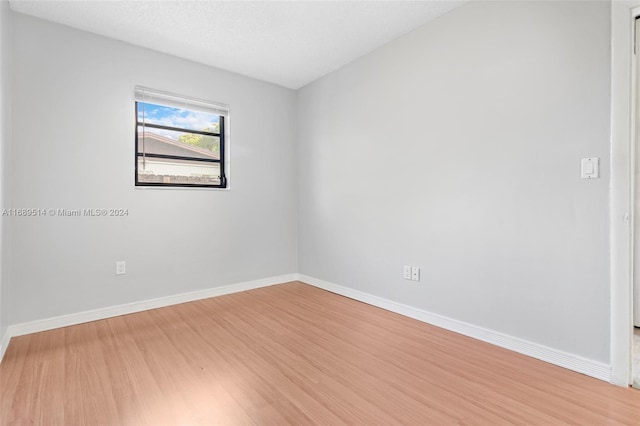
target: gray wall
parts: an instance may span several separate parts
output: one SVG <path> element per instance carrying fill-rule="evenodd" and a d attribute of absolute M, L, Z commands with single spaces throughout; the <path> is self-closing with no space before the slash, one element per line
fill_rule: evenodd
<path fill-rule="evenodd" d="M 299 95 L 299 272 L 308 275 L 601 362 L 609 361 L 608 199 L 609 159 L 610 9 L 606 2 L 473 2 L 430 23 L 300 90 Z M 580 180 L 580 158 L 601 157 L 601 179 Z M 419 284 L 401 279 L 404 263 L 423 268 Z"/>
<path fill-rule="evenodd" d="M 58 217 L 12 218 L 9 323 L 16 323 L 296 272 L 296 198 L 295 93 L 294 91 L 15 13 L 14 26 L 13 121 L 14 136 L 12 140 L 10 206 L 16 208 L 128 208 L 129 217 Z M 134 189 L 134 114 L 133 91 L 136 84 L 231 105 L 230 132 L 231 164 L 230 191 L 186 189 Z M 115 276 L 115 261 L 127 261 L 127 275 Z"/>
<path fill-rule="evenodd" d="M 11 82 L 12 68 L 11 53 L 12 49 L 11 36 L 11 19 L 12 15 L 7 0 L 0 0 L 0 7 L 0 209 L 5 207 L 6 167 L 6 146 L 10 140 L 11 130 Z M 7 257 L 6 218 L 0 216 L 0 343 L 4 337 L 8 324 L 7 271 L 5 258 Z"/>

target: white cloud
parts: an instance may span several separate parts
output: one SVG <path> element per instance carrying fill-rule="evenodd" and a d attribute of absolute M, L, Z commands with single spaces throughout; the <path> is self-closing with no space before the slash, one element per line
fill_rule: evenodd
<path fill-rule="evenodd" d="M 147 115 L 146 119 L 148 122 L 167 126 L 184 128 L 196 130 L 202 130 L 213 127 L 217 116 L 210 113 L 173 108 L 164 108 L 160 109 L 156 108 L 151 111 L 147 110 Z M 180 137 L 179 133 L 162 129 L 152 129 L 153 133 L 176 140 Z"/>

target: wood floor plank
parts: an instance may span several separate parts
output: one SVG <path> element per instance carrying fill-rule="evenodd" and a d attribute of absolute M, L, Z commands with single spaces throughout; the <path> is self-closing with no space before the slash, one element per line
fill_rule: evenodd
<path fill-rule="evenodd" d="M 150 424 L 154 418 L 149 416 L 153 408 L 161 404 L 162 394 L 153 374 L 149 369 L 137 346 L 133 337 L 134 333 L 128 326 L 126 322 L 126 317 L 118 317 L 105 320 L 105 327 L 98 327 L 98 334 L 105 361 L 111 387 L 111 393 L 116 406 L 118 419 L 121 424 Z"/>
<path fill-rule="evenodd" d="M 262 322 L 255 318 L 263 318 L 260 314 L 264 310 L 257 306 L 253 311 L 257 315 L 253 316 L 249 315 L 238 316 L 232 323 L 237 326 L 235 333 L 253 341 L 259 353 L 266 358 L 268 363 L 276 367 L 293 383 L 303 392 L 308 395 L 315 401 L 330 407 L 336 416 L 344 422 L 352 418 L 359 418 L 371 424 L 392 422 L 394 419 L 375 405 L 369 402 L 358 393 L 335 378 L 335 374 L 327 374 L 308 361 L 310 360 L 294 348 L 300 339 L 290 334 L 283 325 L 277 321 Z M 259 327 L 264 327 L 269 331 L 258 335 L 252 332 Z M 318 350 L 310 344 L 306 346 L 306 352 L 313 354 Z M 323 383 L 323 387 L 309 386 L 309 383 L 319 383 Z M 278 312 L 278 318 L 284 317 L 283 312 Z M 331 392 L 322 392 L 329 388 Z M 336 399 L 334 395 L 339 395 L 340 399 Z"/>
<path fill-rule="evenodd" d="M 382 386 L 395 388 L 402 394 L 405 401 L 409 398 L 421 404 L 423 409 L 418 412 L 425 412 L 430 403 L 444 407 L 448 406 L 452 398 L 458 399 L 463 408 L 477 419 L 481 418 L 488 423 L 497 424 L 507 419 L 511 425 L 526 417 L 528 407 L 513 400 L 505 407 L 497 397 L 503 396 L 493 390 L 484 389 L 480 397 L 476 396 L 469 400 L 453 392 L 446 384 L 454 381 L 460 383 L 466 380 L 465 376 L 450 373 L 446 367 L 436 371 L 431 358 L 426 358 L 430 365 L 424 365 L 425 357 L 420 355 L 429 354 L 429 346 L 421 347 L 421 353 L 407 357 L 408 352 L 398 350 L 405 342 L 394 339 L 395 335 L 378 336 L 372 332 L 360 330 L 360 336 L 363 340 L 361 347 L 348 344 L 339 348 L 335 354 L 322 354 L 323 359 L 334 355 L 338 360 L 336 364 L 345 364 L 339 361 L 340 357 L 346 355 L 364 365 L 366 371 L 379 373 Z M 359 369 L 359 365 L 345 365 L 342 371 L 337 372 L 339 377 L 344 377 Z M 416 381 L 419 376 L 413 372 L 432 369 L 430 376 Z M 420 390 L 426 386 L 437 391 L 426 394 Z M 382 345 L 385 355 L 381 357 L 379 351 L 371 350 Z M 476 380 L 470 380 L 468 386 L 476 386 Z M 322 335 L 322 331 L 318 330 L 313 333 L 316 337 Z M 416 419 L 424 422 L 427 419 Z M 333 330 L 340 329 L 337 325 Z M 323 346 L 330 347 L 326 342 Z M 322 347 L 316 350 L 322 351 Z M 547 420 L 552 421 L 551 416 Z"/>
<path fill-rule="evenodd" d="M 171 425 L 175 424 L 266 425 L 346 424 L 523 425 L 640 425 L 640 391 L 613 386 L 598 380 L 297 282 L 293 282 L 89 323 L 12 339 L 0 369 L 0 425 L 28 424 L 41 425 Z"/>
<path fill-rule="evenodd" d="M 378 357 L 370 352 L 380 352 L 377 348 L 387 344 L 379 340 L 370 341 L 366 351 L 359 348 L 358 341 L 363 338 L 361 332 L 356 338 L 347 326 L 336 326 L 331 329 L 332 333 L 326 334 L 322 328 L 318 328 L 311 322 L 301 327 L 311 331 L 312 339 L 305 339 L 297 349 L 296 358 L 307 356 L 314 360 L 319 366 L 329 364 L 333 367 L 329 374 L 346 384 L 352 385 L 356 389 L 379 389 L 405 387 L 402 391 L 402 398 L 394 402 L 397 408 L 396 413 L 416 413 L 415 422 L 423 422 L 429 420 L 440 423 L 450 423 L 453 419 L 442 407 L 451 401 L 447 389 L 443 387 L 440 392 L 431 393 L 429 397 L 422 393 L 414 392 L 406 387 L 407 383 L 415 381 L 415 377 L 412 373 L 413 366 L 409 365 L 399 368 L 394 359 L 390 359 L 390 363 L 381 368 Z M 376 406 L 390 403 L 386 400 L 388 394 L 363 394 Z M 477 416 L 488 417 L 489 411 L 485 409 L 476 413 Z M 487 421 L 497 422 L 500 418 L 486 418 Z M 473 406 L 467 405 L 467 410 L 473 410 Z M 409 382 L 402 379 L 409 376 Z M 460 401 L 464 406 L 467 401 Z"/>

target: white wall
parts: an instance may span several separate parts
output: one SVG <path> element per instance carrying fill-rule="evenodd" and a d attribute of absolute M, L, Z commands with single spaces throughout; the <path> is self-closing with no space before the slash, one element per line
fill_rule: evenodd
<path fill-rule="evenodd" d="M 634 189 L 634 209 L 633 213 L 634 221 L 634 229 L 639 230 L 634 235 L 634 240 L 633 244 L 636 249 L 634 251 L 634 283 L 640 283 L 640 149 L 636 146 L 634 164 L 635 164 Z M 640 328 L 640 285 L 633 285 L 633 325 Z M 640 112 L 640 96 L 635 96 L 635 111 L 637 111 L 634 124 L 636 129 L 640 128 L 640 120 L 637 113 Z M 640 39 L 640 35 L 638 31 L 640 24 L 636 19 L 635 24 L 635 39 L 636 47 Z M 635 87 L 640 89 L 640 72 L 636 71 L 635 80 Z M 636 70 L 640 70 L 640 61 L 637 55 L 633 58 L 636 62 L 635 67 Z"/>
<path fill-rule="evenodd" d="M 0 211 L 5 205 L 5 191 L 6 181 L 5 164 L 6 160 L 5 147 L 9 142 L 11 134 L 11 76 L 12 70 L 11 51 L 12 47 L 11 38 L 11 13 L 7 0 L 0 0 L 0 7 Z M 8 324 L 7 280 L 7 271 L 5 259 L 7 254 L 6 245 L 6 219 L 0 216 L 0 359 L 2 355 L 2 345 Z"/>
<path fill-rule="evenodd" d="M 129 217 L 58 217 L 12 218 L 9 323 L 13 324 L 147 299 L 296 272 L 295 92 L 287 89 L 15 13 L 14 26 L 13 120 L 15 136 L 12 140 L 10 206 L 14 208 L 127 208 Z M 134 189 L 134 117 L 133 86 L 139 85 L 229 104 L 231 165 L 229 178 L 231 190 L 163 189 Z M 115 261 L 126 260 L 127 274 L 115 277 Z"/>
<path fill-rule="evenodd" d="M 6 184 L 5 175 L 5 147 L 9 140 L 11 133 L 10 129 L 11 117 L 11 14 L 9 8 L 9 1 L 1 0 L 0 5 L 0 211 L 4 206 L 4 189 Z M 6 255 L 5 218 L 0 217 L 0 359 L 2 355 L 4 339 L 8 324 L 7 313 L 7 296 L 6 275 L 7 271 L 4 259 Z"/>
<path fill-rule="evenodd" d="M 610 9 L 607 2 L 471 2 L 300 90 L 299 95 L 299 272 L 308 275 L 601 362 L 609 361 L 609 320 L 608 237 Z M 601 179 L 580 180 L 581 157 L 601 157 Z M 402 280 L 402 267 L 405 263 L 423 268 L 420 283 Z"/>

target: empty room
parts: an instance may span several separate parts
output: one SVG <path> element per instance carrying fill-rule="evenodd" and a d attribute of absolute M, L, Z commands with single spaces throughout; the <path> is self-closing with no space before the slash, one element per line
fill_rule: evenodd
<path fill-rule="evenodd" d="M 602 1 L 60 1 L 0 0 L 0 425 L 400 425 L 562 425 L 640 425 L 640 283 L 640 135 L 640 69 L 635 49 L 640 0 Z"/>

